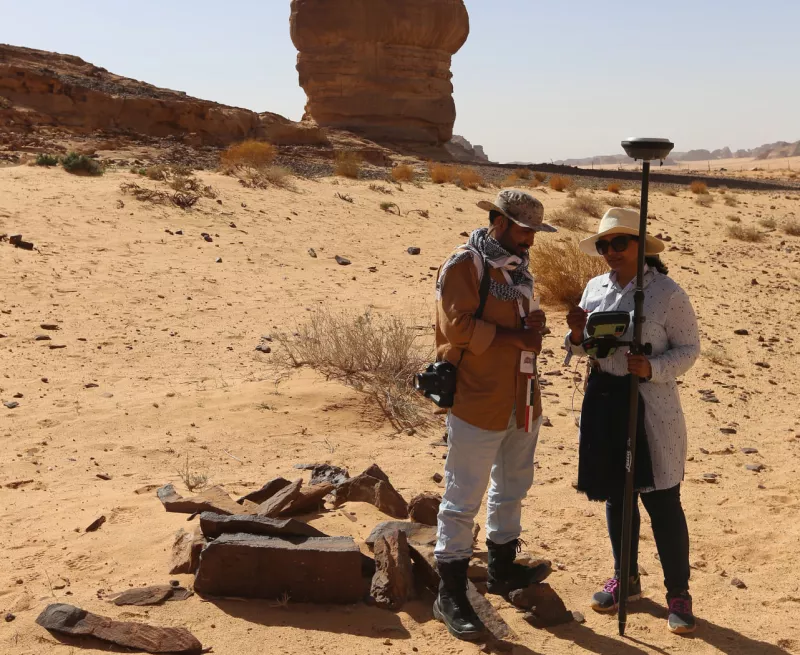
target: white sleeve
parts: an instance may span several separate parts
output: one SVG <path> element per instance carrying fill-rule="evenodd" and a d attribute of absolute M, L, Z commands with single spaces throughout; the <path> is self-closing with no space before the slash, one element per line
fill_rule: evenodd
<path fill-rule="evenodd" d="M 683 289 L 677 288 L 670 297 L 665 327 L 669 344 L 669 348 L 664 353 L 649 358 L 652 369 L 651 381 L 655 383 L 662 383 L 671 381 L 687 372 L 693 365 L 700 354 L 701 346 L 696 316 L 688 296 Z"/>

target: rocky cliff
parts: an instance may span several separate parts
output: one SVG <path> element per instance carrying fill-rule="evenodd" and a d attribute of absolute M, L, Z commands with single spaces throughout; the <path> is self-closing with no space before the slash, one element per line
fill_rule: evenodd
<path fill-rule="evenodd" d="M 321 125 L 350 130 L 379 141 L 404 141 L 443 144 L 451 138 L 455 115 L 450 68 L 451 58 L 466 41 L 469 31 L 469 18 L 462 0 L 291 0 L 291 37 L 299 52 L 297 67 L 301 84 L 308 97 L 305 113 Z"/>

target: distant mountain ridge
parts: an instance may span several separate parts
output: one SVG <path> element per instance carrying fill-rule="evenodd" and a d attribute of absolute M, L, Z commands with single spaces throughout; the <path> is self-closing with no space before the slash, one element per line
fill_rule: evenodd
<path fill-rule="evenodd" d="M 779 159 L 789 157 L 800 156 L 800 140 L 793 142 L 780 141 L 769 144 L 765 144 L 749 150 L 741 149 L 734 151 L 727 147 L 710 151 L 706 149 L 694 149 L 687 152 L 673 152 L 664 164 L 672 164 L 679 162 L 705 161 L 738 158 L 753 158 L 757 160 Z M 565 165 L 580 166 L 628 163 L 632 161 L 626 154 L 620 154 L 560 160 L 553 163 Z"/>

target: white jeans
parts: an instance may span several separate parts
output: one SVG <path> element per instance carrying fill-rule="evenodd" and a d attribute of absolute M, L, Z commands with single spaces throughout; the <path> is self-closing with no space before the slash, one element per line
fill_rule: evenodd
<path fill-rule="evenodd" d="M 480 429 L 452 415 L 448 416 L 448 440 L 449 448 L 445 466 L 445 489 L 438 515 L 438 536 L 435 552 L 436 560 L 444 562 L 470 558 L 473 551 L 473 524 L 480 507 L 487 485 L 492 480 L 488 495 L 486 533 L 488 539 L 501 545 L 519 537 L 521 532 L 521 504 L 533 482 L 534 472 L 534 457 L 542 416 L 536 421 L 530 433 L 516 427 L 516 416 L 513 411 L 507 428 L 498 432 Z"/>

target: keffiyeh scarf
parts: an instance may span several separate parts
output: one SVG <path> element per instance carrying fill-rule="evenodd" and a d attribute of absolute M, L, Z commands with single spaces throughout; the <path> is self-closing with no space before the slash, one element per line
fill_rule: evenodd
<path fill-rule="evenodd" d="M 445 276 L 449 268 L 477 254 L 488 263 L 490 267 L 507 271 L 511 280 L 511 285 L 490 279 L 489 293 L 500 301 L 515 301 L 522 297 L 532 299 L 534 279 L 528 269 L 529 265 L 529 255 L 521 258 L 508 252 L 496 239 L 489 234 L 489 229 L 485 227 L 476 230 L 471 234 L 467 243 L 444 264 L 437 285 L 437 292 L 440 293 Z"/>

